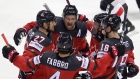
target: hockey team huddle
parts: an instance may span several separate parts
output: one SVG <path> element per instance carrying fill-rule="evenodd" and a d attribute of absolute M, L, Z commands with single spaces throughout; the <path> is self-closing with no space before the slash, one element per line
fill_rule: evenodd
<path fill-rule="evenodd" d="M 4 46 L 2 50 L 3 57 L 7 59 L 17 67 L 19 68 L 19 73 L 18 78 L 21 79 L 123 79 L 132 78 L 136 76 L 139 72 L 139 68 L 135 62 L 134 51 L 133 53 L 134 48 L 132 40 L 125 34 L 135 29 L 129 20 L 125 16 L 123 21 L 121 18 L 121 15 L 124 11 L 124 9 L 120 9 L 114 13 L 99 13 L 95 15 L 92 21 L 88 20 L 88 19 L 85 15 L 79 14 L 77 9 L 75 5 L 68 4 L 64 7 L 62 16 L 56 16 L 52 11 L 48 10 L 41 10 L 37 13 L 36 20 L 28 23 L 21 28 L 17 29 L 13 38 L 16 45 L 19 46 L 23 36 L 26 37 L 26 42 L 24 46 L 24 52 L 20 55 L 12 45 Z M 88 43 L 88 39 L 86 39 L 87 31 L 90 31 L 91 37 L 90 43 Z M 124 23 L 126 28 L 122 33 L 117 32 Z M 132 29 L 128 31 L 127 27 L 132 27 Z M 101 4 L 101 9 L 106 7 L 102 7 L 102 1 Z M 108 9 L 113 12 L 113 10 Z"/>

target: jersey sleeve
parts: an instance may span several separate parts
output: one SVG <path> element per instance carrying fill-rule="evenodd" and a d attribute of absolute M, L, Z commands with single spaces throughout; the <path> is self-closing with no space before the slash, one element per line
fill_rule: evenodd
<path fill-rule="evenodd" d="M 133 50 L 134 52 L 134 47 L 133 42 L 129 37 L 128 41 L 129 39 L 128 44 L 129 42 L 129 46 L 128 49 L 129 48 L 126 52 L 126 53 L 123 57 L 123 59 L 127 59 L 127 60 L 126 63 L 127 64 L 132 63 L 136 63 L 134 61 L 135 59 L 134 54 Z M 127 54 L 128 54 L 128 58 L 127 58 Z M 128 48 L 126 48 L 126 49 L 127 49 Z"/>
<path fill-rule="evenodd" d="M 98 59 L 90 59 L 90 63 L 91 61 L 90 65 L 94 65 L 93 66 L 92 70 L 88 70 L 91 71 L 92 74 L 94 78 L 96 78 L 100 76 L 105 73 L 111 62 L 114 61 L 108 52 L 107 55 L 106 53 L 103 57 L 102 55 L 102 58 Z"/>
<path fill-rule="evenodd" d="M 126 64 L 130 63 L 134 63 L 134 58 L 135 60 L 134 54 L 132 49 L 130 52 L 129 50 L 128 57 Z"/>
<path fill-rule="evenodd" d="M 36 25 L 38 24 L 34 21 L 33 21 L 31 22 L 30 22 L 23 26 L 23 28 L 25 28 L 28 34 L 28 31 L 34 27 L 38 26 Z"/>
<path fill-rule="evenodd" d="M 36 54 L 37 55 L 36 51 L 37 53 L 37 51 L 34 50 L 34 52 L 29 50 L 25 50 L 23 53 L 23 55 L 20 55 L 16 56 L 16 57 L 13 62 L 14 65 L 20 69 L 25 72 L 28 72 L 34 69 L 30 66 L 29 62 L 29 59 L 35 56 L 35 52 Z M 31 48 L 31 50 L 32 50 L 32 49 Z"/>
<path fill-rule="evenodd" d="M 113 60 L 109 53 L 107 55 L 106 53 L 103 57 L 102 55 L 102 58 L 99 59 L 95 59 L 90 57 L 82 57 L 82 61 L 81 68 L 86 69 L 86 70 L 91 72 L 94 77 L 95 78 L 102 75 L 104 73 L 105 73 L 107 68 Z"/>
<path fill-rule="evenodd" d="M 101 42 L 99 45 L 97 54 L 97 58 L 102 58 L 102 56 L 103 56 L 109 52 L 109 49 L 110 45 L 109 44 L 105 42 Z"/>

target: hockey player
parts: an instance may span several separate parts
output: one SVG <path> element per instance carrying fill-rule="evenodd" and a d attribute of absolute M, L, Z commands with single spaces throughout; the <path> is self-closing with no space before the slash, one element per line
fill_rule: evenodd
<path fill-rule="evenodd" d="M 110 51 L 106 54 L 100 59 L 97 60 L 97 61 L 91 58 L 85 57 L 78 54 L 72 54 L 74 51 L 73 47 L 72 49 L 74 43 L 72 38 L 71 35 L 70 35 L 66 33 L 60 33 L 62 34 L 58 37 L 57 42 L 58 53 L 51 51 L 47 51 L 41 55 L 36 56 L 32 58 L 29 58 L 27 62 L 28 64 L 28 66 L 24 64 L 21 64 L 16 67 L 18 67 L 24 71 L 30 71 L 30 67 L 32 71 L 33 70 L 39 69 L 43 71 L 45 75 L 39 78 L 35 78 L 35 77 L 32 79 L 75 79 L 75 76 L 77 78 L 76 74 L 77 75 L 79 71 L 87 70 L 88 72 L 92 72 L 93 76 L 95 76 L 94 73 L 99 76 L 99 75 L 103 74 L 106 70 L 106 69 L 109 65 L 114 59 L 116 57 L 120 55 L 117 51 L 118 49 L 113 50 L 115 51 Z M 20 56 L 16 50 L 13 46 L 9 45 L 10 46 L 5 46 L 2 48 L 2 52 L 5 58 L 9 59 L 12 63 L 17 62 L 15 61 L 20 61 L 20 59 L 18 59 Z M 92 75 L 88 76 L 81 79 L 92 79 Z M 41 68 L 42 66 L 46 68 L 42 69 Z M 123 52 L 122 54 L 124 54 Z M 25 60 L 24 62 L 26 62 Z M 24 69 L 23 67 L 24 65 Z M 39 73 L 38 74 L 39 76 Z"/>
<path fill-rule="evenodd" d="M 54 26 L 53 38 L 54 40 L 53 41 L 54 45 L 56 45 L 56 41 L 59 35 L 64 32 L 69 33 L 71 36 L 72 34 L 72 36 L 74 40 L 74 44 L 73 48 L 75 48 L 75 52 L 73 53 L 79 53 L 86 56 L 89 55 L 89 51 L 88 44 L 86 40 L 86 36 L 87 32 L 86 24 L 77 20 L 78 15 L 78 11 L 76 7 L 73 5 L 66 5 L 64 9 L 63 8 L 63 12 L 62 17 L 57 17 L 57 23 L 55 27 Z M 20 37 L 24 29 L 24 33 L 26 33 L 26 35 L 29 30 L 30 29 L 34 27 L 36 27 L 37 22 L 36 24 L 36 22 L 32 22 L 30 23 L 29 23 L 22 28 L 16 31 L 15 35 L 14 36 L 14 40 L 16 45 L 18 45 L 19 44 L 21 39 Z M 58 49 L 53 49 L 56 50 Z"/>
<path fill-rule="evenodd" d="M 100 9 L 104 11 L 106 11 L 108 5 L 112 3 L 114 0 L 101 0 L 100 5 Z M 124 33 L 124 34 L 128 34 L 127 33 L 135 30 L 135 26 L 130 22 L 128 18 L 126 20 L 126 29 Z M 124 7 L 124 9 L 125 9 L 125 8 Z"/>
<path fill-rule="evenodd" d="M 121 21 L 120 17 L 119 17 L 115 14 L 110 14 L 110 15 L 104 18 L 101 24 L 102 30 L 103 33 L 106 38 L 105 40 L 101 41 L 101 44 L 100 42 L 97 55 L 97 59 L 100 59 L 101 58 L 108 53 L 109 50 L 110 52 L 110 47 L 116 45 L 120 44 L 123 47 L 119 49 L 121 50 L 118 50 L 118 52 L 124 52 L 126 53 L 122 56 L 115 58 L 114 62 L 113 60 L 112 63 L 108 67 L 106 71 L 102 76 L 94 78 L 95 79 L 116 79 L 116 78 L 115 74 L 121 73 L 121 76 L 119 76 L 119 79 L 126 79 L 127 75 L 129 77 L 133 77 L 137 75 L 139 71 L 139 70 L 138 66 L 134 63 L 134 56 L 133 49 L 134 49 L 132 40 L 128 37 L 129 36 L 124 35 L 123 40 L 123 44 L 120 43 L 121 37 L 121 36 L 118 32 L 118 31 L 120 28 Z M 121 69 L 121 66 L 127 66 L 128 68 L 128 73 L 123 73 L 126 71 L 121 72 L 119 70 L 118 73 L 116 73 L 116 69 L 118 69 L 115 67 L 119 67 L 119 65 Z M 125 51 L 123 51 L 120 49 L 125 49 Z M 112 52 L 112 49 L 111 50 Z"/>
<path fill-rule="evenodd" d="M 108 16 L 108 14 L 106 13 L 98 13 L 100 14 L 96 14 L 93 19 L 93 21 L 88 21 L 90 20 L 86 21 L 83 22 L 86 22 L 87 28 L 91 33 L 92 37 L 91 35 L 90 46 L 90 54 L 91 52 L 90 56 L 93 57 L 95 56 L 95 59 L 97 57 L 94 55 L 96 55 L 96 51 L 98 50 L 98 46 L 101 41 L 104 40 L 104 34 L 103 36 L 102 32 L 100 28 L 101 26 L 101 22 L 104 17 Z M 119 2 L 116 6 L 115 4 L 113 9 L 111 9 L 111 14 L 116 14 L 121 17 L 121 20 L 123 23 L 124 19 L 124 10 L 121 4 Z"/>
<path fill-rule="evenodd" d="M 106 13 L 98 13 L 100 14 L 96 14 L 93 19 L 93 21 L 88 21 L 86 22 L 87 28 L 91 33 L 90 47 L 90 56 L 93 57 L 95 56 L 96 59 L 96 53 L 98 49 L 99 44 L 103 39 L 104 41 L 104 35 L 102 33 L 101 28 L 100 30 L 101 24 L 102 19 L 106 17 L 107 16 L 109 15 Z"/>
<path fill-rule="evenodd" d="M 10 62 L 11 62 L 16 66 L 20 68 L 19 77 L 21 79 L 43 79 L 42 77 L 44 74 L 45 73 L 41 70 L 43 70 L 43 66 L 40 66 L 40 69 L 38 69 L 34 70 L 34 73 L 31 69 L 30 71 L 30 65 L 28 63 L 29 58 L 31 58 L 37 55 L 39 55 L 48 50 L 52 50 L 53 49 L 53 45 L 52 43 L 53 39 L 52 35 L 52 31 L 54 31 L 54 27 L 56 24 L 56 18 L 54 14 L 52 12 L 44 10 L 42 10 L 38 12 L 36 19 L 37 24 L 36 27 L 32 28 L 29 32 L 27 37 L 27 41 L 25 47 L 26 49 L 24 50 L 23 55 L 18 55 L 18 53 L 13 53 L 9 54 L 7 53 L 3 53 L 3 55 L 5 58 L 9 57 Z M 7 51 L 13 49 L 13 47 L 12 47 L 7 50 Z M 11 52 L 13 52 L 12 50 Z"/>

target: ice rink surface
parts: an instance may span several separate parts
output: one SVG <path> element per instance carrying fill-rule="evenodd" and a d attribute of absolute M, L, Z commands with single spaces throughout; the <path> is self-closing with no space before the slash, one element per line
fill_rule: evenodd
<path fill-rule="evenodd" d="M 24 42 L 25 44 L 25 40 L 24 38 L 20 46 L 16 46 L 14 43 L 13 38 L 14 32 L 15 32 L 17 28 L 21 27 L 27 23 L 28 22 L 37 20 L 36 19 L 36 15 L 39 10 L 44 9 L 43 4 L 46 3 L 48 4 L 50 8 L 57 16 L 61 16 L 64 6 L 67 4 L 65 0 L 1 0 L 0 5 L 0 34 L 4 33 L 6 36 L 10 44 L 14 46 L 20 54 L 22 54 L 23 48 Z M 79 13 L 84 14 L 90 19 L 92 19 L 94 16 L 96 14 L 102 11 L 99 8 L 100 0 L 70 0 L 71 4 L 72 4 L 76 5 L 77 9 L 78 9 Z M 14 65 L 7 60 L 8 59 L 3 58 L 2 53 L 0 53 L 0 79 L 19 79 L 17 78 L 18 72 L 19 72 L 17 67 L 13 66 Z M 130 20 L 135 26 L 137 31 L 140 31 L 140 11 L 137 7 L 135 0 L 126 0 L 127 4 L 128 2 L 129 9 L 128 13 L 128 17 Z M 135 35 L 130 37 L 133 41 L 134 45 L 135 63 L 139 65 L 140 68 L 140 63 L 137 61 L 140 61 L 140 43 L 139 41 L 140 35 L 139 33 Z M 0 46 L 1 50 L 2 48 L 5 44 L 1 36 L 0 39 Z M 139 74 L 135 77 L 131 79 L 140 79 L 140 74 Z M 87 38 L 89 42 L 90 40 L 90 34 L 89 32 Z"/>

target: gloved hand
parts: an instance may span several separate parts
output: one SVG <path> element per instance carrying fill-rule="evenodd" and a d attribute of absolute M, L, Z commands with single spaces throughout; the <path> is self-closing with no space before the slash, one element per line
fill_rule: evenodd
<path fill-rule="evenodd" d="M 128 71 L 127 76 L 129 77 L 133 77 L 137 75 L 139 71 L 139 67 L 136 65 L 132 63 L 129 63 L 128 66 Z"/>
<path fill-rule="evenodd" d="M 78 51 L 82 54 L 82 56 L 87 57 L 89 56 L 89 45 L 90 44 L 86 43 L 86 47 L 83 49 Z"/>
<path fill-rule="evenodd" d="M 101 0 L 100 5 L 100 9 L 104 11 L 106 11 L 108 5 L 110 4 L 115 0 Z"/>
<path fill-rule="evenodd" d="M 107 6 L 109 3 L 107 1 L 103 0 L 101 0 L 100 5 L 100 9 L 104 11 L 106 11 Z"/>
<path fill-rule="evenodd" d="M 119 65 L 117 75 L 118 78 L 117 79 L 127 79 L 127 66 L 125 65 Z M 122 78 L 122 77 L 123 77 L 124 78 Z"/>
<path fill-rule="evenodd" d="M 104 40 L 104 36 L 102 32 L 100 31 L 97 32 L 97 34 L 93 34 L 93 29 L 92 32 L 91 32 L 95 39 L 100 42 L 103 40 Z"/>
<path fill-rule="evenodd" d="M 110 47 L 110 52 L 111 56 L 113 59 L 117 56 L 123 56 L 125 52 L 125 46 L 123 44 L 119 43 L 120 44 L 117 44 L 113 46 Z"/>
<path fill-rule="evenodd" d="M 13 46 L 9 45 L 8 46 L 4 46 L 2 49 L 2 51 L 3 57 L 10 60 L 10 62 L 13 62 L 14 58 L 19 54 Z"/>
<path fill-rule="evenodd" d="M 22 28 L 21 28 L 17 29 L 17 30 L 14 35 L 14 38 L 13 38 L 16 45 L 18 46 L 20 43 L 22 38 L 25 37 L 26 37 L 26 29 Z"/>
<path fill-rule="evenodd" d="M 91 73 L 87 71 L 88 72 L 81 73 L 76 75 L 75 79 L 92 79 L 93 78 Z"/>
<path fill-rule="evenodd" d="M 78 14 L 78 18 L 77 16 L 78 20 L 79 21 L 83 21 L 84 22 L 88 21 L 88 18 L 86 18 L 86 15 Z"/>

